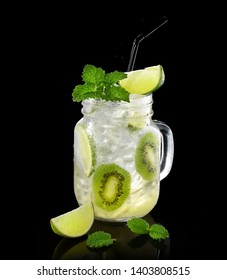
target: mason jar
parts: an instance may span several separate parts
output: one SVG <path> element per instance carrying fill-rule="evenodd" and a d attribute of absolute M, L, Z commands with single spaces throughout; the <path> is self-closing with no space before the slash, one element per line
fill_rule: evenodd
<path fill-rule="evenodd" d="M 160 121 L 156 121 L 152 120 L 153 112 L 152 108 L 153 98 L 152 92 L 146 95 L 130 94 L 130 102 L 121 101 L 117 102 L 94 99 L 87 99 L 82 102 L 82 111 L 83 117 L 76 123 L 74 133 L 74 191 L 78 204 L 81 205 L 92 202 L 94 209 L 95 219 L 113 222 L 126 221 L 134 217 L 142 217 L 149 213 L 158 202 L 160 186 L 160 181 L 167 176 L 171 169 L 173 160 L 174 148 L 173 135 L 170 127 Z"/>

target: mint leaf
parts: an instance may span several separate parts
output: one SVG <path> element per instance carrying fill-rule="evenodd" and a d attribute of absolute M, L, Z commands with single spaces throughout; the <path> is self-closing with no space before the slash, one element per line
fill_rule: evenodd
<path fill-rule="evenodd" d="M 107 233 L 103 231 L 97 231 L 89 235 L 86 241 L 86 245 L 91 248 L 99 248 L 112 245 L 115 240 L 116 239 L 112 239 L 111 234 Z"/>
<path fill-rule="evenodd" d="M 149 232 L 149 227 L 150 227 L 148 223 L 143 219 L 139 218 L 133 218 L 127 221 L 127 225 L 132 232 L 138 234 L 148 234 Z"/>
<path fill-rule="evenodd" d="M 108 98 L 107 100 L 116 101 L 124 101 L 129 102 L 129 95 L 127 91 L 121 87 L 119 86 L 112 86 L 110 87 L 106 87 L 106 90 Z"/>
<path fill-rule="evenodd" d="M 77 85 L 74 89 L 72 94 L 73 98 L 73 101 L 75 101 L 79 102 L 83 100 L 85 96 L 90 96 L 96 92 L 96 88 L 95 84 L 87 83 L 89 84 Z"/>
<path fill-rule="evenodd" d="M 90 64 L 86 64 L 88 65 L 85 65 L 84 70 L 83 68 L 82 78 L 85 83 L 90 83 L 99 84 L 103 82 L 105 78 L 105 72 L 102 68 L 98 68 Z"/>
<path fill-rule="evenodd" d="M 149 232 L 149 234 L 152 239 L 157 240 L 165 239 L 169 237 L 169 234 L 167 229 L 163 226 L 159 224 L 154 224 L 150 227 Z"/>
<path fill-rule="evenodd" d="M 102 68 L 89 64 L 88 64 L 83 68 L 82 76 L 83 84 L 75 86 L 72 93 L 73 101 L 78 102 L 82 101 L 89 98 L 103 99 L 107 101 L 124 101 L 129 102 L 129 93 L 117 83 L 128 76 L 124 72 L 115 71 L 110 73 L 106 73 Z"/>
<path fill-rule="evenodd" d="M 105 78 L 105 82 L 111 84 L 117 83 L 118 81 L 123 79 L 127 77 L 127 74 L 123 73 L 124 72 L 115 71 L 113 71 L 115 72 L 107 73 Z"/>

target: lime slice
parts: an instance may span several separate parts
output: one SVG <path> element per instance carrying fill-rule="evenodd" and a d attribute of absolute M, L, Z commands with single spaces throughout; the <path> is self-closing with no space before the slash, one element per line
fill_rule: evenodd
<path fill-rule="evenodd" d="M 95 157 L 94 144 L 92 140 L 88 135 L 84 128 L 80 125 L 77 125 L 75 128 L 75 137 L 77 141 L 79 154 L 81 162 L 84 172 L 87 176 L 90 176 L 93 171 L 95 163 Z"/>
<path fill-rule="evenodd" d="M 61 215 L 51 219 L 50 222 L 51 227 L 54 232 L 59 235 L 65 237 L 72 237 L 72 238 L 81 236 L 87 233 L 91 227 L 94 221 L 94 212 L 92 203 L 87 203 L 73 210 Z"/>
<path fill-rule="evenodd" d="M 138 70 L 127 72 L 126 71 L 127 76 L 128 77 L 124 79 L 119 81 L 120 86 L 124 88 L 126 90 L 131 94 L 144 94 L 155 91 L 163 85 L 165 78 L 163 67 L 160 65 L 156 65 L 158 66 L 153 66 Z"/>

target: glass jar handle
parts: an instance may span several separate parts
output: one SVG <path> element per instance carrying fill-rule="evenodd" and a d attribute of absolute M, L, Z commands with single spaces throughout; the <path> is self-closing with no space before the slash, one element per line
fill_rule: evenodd
<path fill-rule="evenodd" d="M 162 138 L 161 139 L 161 145 L 160 164 L 160 181 L 166 177 L 169 173 L 172 167 L 174 152 L 174 144 L 173 135 L 172 131 L 169 126 L 162 122 L 157 120 L 154 120 L 155 123 L 159 129 L 161 133 Z"/>

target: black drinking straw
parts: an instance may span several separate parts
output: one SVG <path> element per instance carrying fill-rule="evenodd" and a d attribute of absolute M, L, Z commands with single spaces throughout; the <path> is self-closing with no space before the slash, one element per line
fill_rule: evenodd
<path fill-rule="evenodd" d="M 134 40 L 132 46 L 130 56 L 130 58 L 127 70 L 128 72 L 133 70 L 139 46 L 140 42 L 144 39 L 149 36 L 153 33 L 168 21 L 168 20 L 164 15 L 163 17 L 164 21 L 154 29 L 150 32 L 148 34 L 144 35 L 142 33 L 137 36 Z"/>

